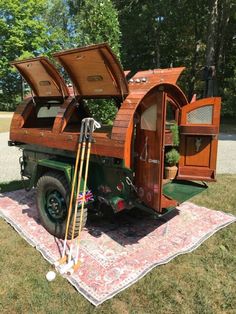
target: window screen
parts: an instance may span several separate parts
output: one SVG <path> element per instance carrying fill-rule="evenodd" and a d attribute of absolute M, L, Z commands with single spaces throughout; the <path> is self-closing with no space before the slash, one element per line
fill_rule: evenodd
<path fill-rule="evenodd" d="M 187 123 L 190 124 L 212 124 L 213 112 L 213 106 L 211 105 L 207 105 L 209 106 L 204 106 L 191 111 L 187 113 Z"/>
<path fill-rule="evenodd" d="M 153 105 L 144 111 L 141 117 L 141 129 L 147 130 L 156 131 L 157 115 L 157 104 Z"/>

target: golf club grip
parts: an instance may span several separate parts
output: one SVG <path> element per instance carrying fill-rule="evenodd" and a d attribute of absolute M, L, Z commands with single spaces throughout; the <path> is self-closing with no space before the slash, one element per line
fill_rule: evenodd
<path fill-rule="evenodd" d="M 95 120 L 93 119 L 92 118 L 89 122 L 89 131 L 90 129 L 88 140 L 89 143 L 92 143 L 93 139 L 93 133 Z"/>
<path fill-rule="evenodd" d="M 80 135 L 79 139 L 79 143 L 82 143 L 83 142 L 84 134 L 84 128 L 85 122 L 83 119 L 81 123 Z"/>

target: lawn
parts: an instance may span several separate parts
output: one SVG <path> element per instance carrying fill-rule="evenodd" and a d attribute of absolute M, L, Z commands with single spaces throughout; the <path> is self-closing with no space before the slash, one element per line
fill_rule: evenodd
<path fill-rule="evenodd" d="M 236 305 L 236 240 L 236 231 L 235 224 L 229 226 L 218 232 L 193 252 L 176 258 L 167 264 L 156 268 L 132 286 L 97 308 L 93 306 L 83 297 L 62 277 L 58 276 L 55 281 L 50 283 L 46 281 L 45 275 L 51 267 L 34 248 L 30 247 L 8 224 L 1 219 L 0 224 L 1 231 L 0 248 L 0 313 L 7 313 L 120 313 L 146 313 L 176 313 L 205 313 L 209 314 L 224 313 L 235 313 Z M 219 175 L 217 183 L 210 184 L 208 190 L 190 200 L 198 204 L 236 214 L 236 175 Z M 8 189 L 5 184 L 4 189 Z"/>

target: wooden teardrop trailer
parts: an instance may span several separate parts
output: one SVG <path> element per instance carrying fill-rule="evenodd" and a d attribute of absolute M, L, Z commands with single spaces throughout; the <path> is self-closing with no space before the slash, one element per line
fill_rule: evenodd
<path fill-rule="evenodd" d="M 37 205 L 42 223 L 49 232 L 59 237 L 63 237 L 68 205 L 68 196 L 70 192 L 81 122 L 83 118 L 90 116 L 86 104 L 87 99 L 113 99 L 117 107 L 117 112 L 112 126 L 103 126 L 93 134 L 86 199 L 88 209 L 93 204 L 104 202 L 112 207 L 115 213 L 125 209 L 138 208 L 163 215 L 182 201 L 204 189 L 204 185 L 193 181 L 215 181 L 217 149 L 220 115 L 220 98 L 206 98 L 189 103 L 184 93 L 176 84 L 177 80 L 184 68 L 157 69 L 138 72 L 128 81 L 118 61 L 107 44 L 101 44 L 55 53 L 54 56 L 64 69 L 71 81 L 73 88 L 68 86 L 52 63 L 45 56 L 12 63 L 32 89 L 32 96 L 26 97 L 16 109 L 11 124 L 9 145 L 16 145 L 22 148 L 21 171 L 23 176 L 30 179 L 29 188 L 37 187 Z M 164 176 L 165 156 L 176 145 L 173 141 L 172 125 L 177 125 L 179 132 L 179 143 L 176 148 L 179 152 L 178 172 L 174 181 L 166 180 Z M 87 216 L 85 211 L 83 225 Z"/>

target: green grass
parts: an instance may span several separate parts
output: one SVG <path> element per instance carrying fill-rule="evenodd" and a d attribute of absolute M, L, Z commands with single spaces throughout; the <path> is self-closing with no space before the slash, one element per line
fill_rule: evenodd
<path fill-rule="evenodd" d="M 200 313 L 214 314 L 221 313 L 235 313 L 236 305 L 236 229 L 234 224 L 223 229 L 206 241 L 194 252 L 180 256 L 165 265 L 156 268 L 136 283 L 96 309 L 70 285 L 66 280 L 59 276 L 52 283 L 46 282 L 45 275 L 52 268 L 35 249 L 26 243 L 6 222 L 1 219 L 0 224 L 1 235 L 0 242 L 0 313 L 112 313 L 128 313 L 132 314 L 141 313 L 149 314 L 153 313 Z M 236 214 L 236 175 L 219 175 L 217 183 L 210 184 L 208 189 L 190 200 L 200 205 Z"/>
<path fill-rule="evenodd" d="M 24 188 L 24 185 L 21 180 L 14 180 L 14 181 L 3 183 L 5 182 L 1 183 L 0 184 L 0 192 L 3 193 L 8 191 L 12 191 L 22 189 Z M 25 182 L 25 183 L 27 187 L 28 181 L 28 180 L 23 181 Z"/>

